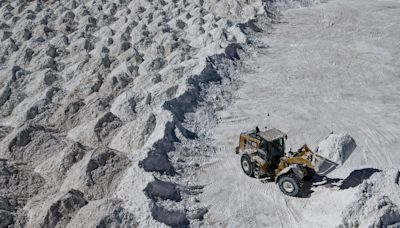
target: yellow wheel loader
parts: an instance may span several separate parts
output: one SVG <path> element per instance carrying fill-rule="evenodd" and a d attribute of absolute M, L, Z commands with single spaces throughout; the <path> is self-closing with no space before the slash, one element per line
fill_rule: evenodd
<path fill-rule="evenodd" d="M 336 168 L 338 164 L 315 153 L 306 145 L 305 145 L 295 152 L 290 151 L 285 154 L 285 141 L 288 135 L 277 129 L 269 129 L 261 132 L 258 127 L 255 130 L 247 132 L 241 133 L 238 147 L 236 147 L 236 153 L 241 155 L 241 165 L 244 173 L 248 176 L 258 178 L 267 177 L 275 181 L 283 193 L 290 196 L 297 196 L 300 194 L 303 181 L 312 179 L 315 173 L 324 176 Z"/>

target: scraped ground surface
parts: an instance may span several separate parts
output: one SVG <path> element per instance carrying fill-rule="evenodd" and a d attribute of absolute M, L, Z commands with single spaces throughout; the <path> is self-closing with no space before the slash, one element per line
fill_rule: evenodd
<path fill-rule="evenodd" d="M 235 100 L 227 109 L 218 113 L 219 121 L 212 134 L 218 149 L 214 159 L 203 166 L 199 176 L 200 182 L 207 185 L 201 199 L 211 206 L 206 218 L 209 226 L 232 227 L 332 227 L 373 226 L 380 227 L 399 223 L 399 196 L 400 186 L 396 183 L 396 170 L 400 165 L 400 79 L 400 1 L 356 0 L 352 1 L 334 0 L 308 8 L 292 9 L 284 12 L 280 24 L 275 24 L 272 34 L 260 38 L 270 47 L 261 51 L 255 49 L 253 57 L 246 62 L 250 72 L 240 76 L 242 81 Z M 238 156 L 234 156 L 234 148 L 238 142 L 238 132 L 257 126 L 264 127 L 267 123 L 288 133 L 288 148 L 297 149 L 306 142 L 313 148 L 332 131 L 348 133 L 354 137 L 358 146 L 344 166 L 329 175 L 331 179 L 321 186 L 311 188 L 311 192 L 301 199 L 282 195 L 275 183 L 262 183 L 243 174 Z M 375 177 L 358 185 L 370 176 Z M 271 114 L 270 122 L 266 117 L 267 113 Z"/>

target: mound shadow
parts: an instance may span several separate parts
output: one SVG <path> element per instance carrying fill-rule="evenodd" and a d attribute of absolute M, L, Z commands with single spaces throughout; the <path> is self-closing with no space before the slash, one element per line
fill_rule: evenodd
<path fill-rule="evenodd" d="M 372 168 L 366 168 L 362 169 L 353 170 L 349 175 L 349 176 L 344 179 L 340 178 L 330 178 L 325 176 L 321 176 L 316 173 L 313 178 L 309 181 L 303 181 L 302 191 L 299 196 L 299 197 L 303 198 L 307 198 L 311 197 L 312 193 L 315 192 L 311 189 L 314 187 L 318 188 L 319 187 L 333 188 L 338 187 L 338 190 L 345 190 L 351 188 L 356 187 L 362 183 L 363 181 L 368 179 L 374 174 L 383 171 L 378 169 Z"/>
<path fill-rule="evenodd" d="M 349 176 L 345 179 L 343 181 L 339 189 L 342 190 L 358 186 L 359 185 L 365 180 L 368 179 L 374 174 L 378 172 L 381 172 L 382 170 L 371 168 L 364 168 L 366 169 L 361 169 L 352 171 Z"/>

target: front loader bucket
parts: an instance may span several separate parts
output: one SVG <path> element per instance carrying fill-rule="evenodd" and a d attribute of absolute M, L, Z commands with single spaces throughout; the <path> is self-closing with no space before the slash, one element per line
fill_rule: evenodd
<path fill-rule="evenodd" d="M 317 174 L 322 175 L 320 176 L 325 176 L 334 170 L 335 170 L 338 165 L 338 164 L 328 159 L 323 157 L 316 153 L 314 153 L 313 156 L 312 163 Z"/>
<path fill-rule="evenodd" d="M 357 146 L 355 140 L 348 134 L 335 134 L 331 133 L 327 138 L 320 142 L 317 152 L 313 156 L 312 162 L 315 167 L 315 171 L 320 175 L 324 176 L 331 172 L 339 166 L 344 164 L 349 157 L 353 152 Z"/>

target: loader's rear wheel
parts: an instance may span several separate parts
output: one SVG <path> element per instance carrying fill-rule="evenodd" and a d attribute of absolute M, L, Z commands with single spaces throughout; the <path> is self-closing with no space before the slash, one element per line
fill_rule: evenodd
<path fill-rule="evenodd" d="M 250 156 L 247 154 L 243 154 L 241 157 L 241 165 L 242 169 L 246 175 L 252 177 L 254 175 L 253 164 L 252 164 Z"/>
<path fill-rule="evenodd" d="M 296 196 L 299 194 L 300 190 L 300 182 L 296 175 L 293 173 L 288 173 L 290 174 L 285 174 L 279 177 L 278 181 L 278 185 L 281 191 L 285 194 L 291 196 Z"/>

